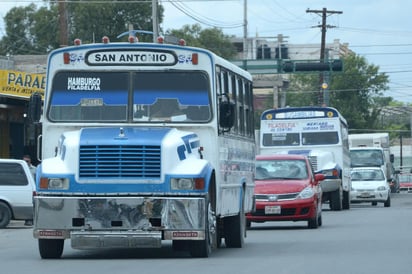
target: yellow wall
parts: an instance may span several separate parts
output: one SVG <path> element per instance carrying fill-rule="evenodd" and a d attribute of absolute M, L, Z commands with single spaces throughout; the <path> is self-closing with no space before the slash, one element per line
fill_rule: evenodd
<path fill-rule="evenodd" d="M 5 95 L 11 97 L 25 98 L 29 98 L 32 93 L 38 92 L 44 95 L 45 86 L 46 82 L 46 78 L 45 74 L 41 74 L 27 73 L 19 71 L 7 70 L 0 70 L 0 96 Z"/>

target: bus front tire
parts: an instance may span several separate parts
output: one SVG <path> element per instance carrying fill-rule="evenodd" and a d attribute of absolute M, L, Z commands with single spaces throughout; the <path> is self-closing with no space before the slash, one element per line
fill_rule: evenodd
<path fill-rule="evenodd" d="M 197 240 L 191 241 L 190 248 L 190 253 L 192 257 L 203 258 L 209 257 L 211 253 L 214 246 L 216 246 L 217 238 L 216 240 L 217 235 L 216 230 L 217 230 L 216 225 L 216 220 L 215 213 L 213 210 L 212 205 L 209 198 L 206 199 L 207 209 L 205 221 L 205 240 Z"/>

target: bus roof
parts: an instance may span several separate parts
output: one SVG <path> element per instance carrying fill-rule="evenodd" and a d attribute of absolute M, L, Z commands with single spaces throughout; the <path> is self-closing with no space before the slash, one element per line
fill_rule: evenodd
<path fill-rule="evenodd" d="M 215 65 L 220 65 L 225 68 L 241 75 L 247 79 L 252 80 L 251 74 L 238 66 L 212 52 L 212 51 L 202 48 L 178 45 L 170 44 L 140 42 L 136 43 L 120 42 L 114 42 L 112 43 L 97 43 L 74 45 L 53 50 L 49 55 L 48 63 L 50 64 L 51 59 L 58 55 L 67 53 L 84 52 L 84 53 L 93 51 L 98 52 L 108 52 L 133 51 L 157 51 L 161 52 L 162 50 L 175 52 L 182 51 L 205 54 L 210 58 Z M 104 64 L 94 64 L 96 67 L 104 65 L 108 66 L 112 65 L 109 63 Z M 177 59 L 182 56 L 176 56 L 176 62 L 181 61 Z M 78 58 L 85 58 L 88 56 L 81 56 Z M 120 64 L 115 64 L 116 66 L 120 66 Z M 79 60 L 75 60 L 76 63 Z M 139 65 L 133 64 L 135 66 Z"/>

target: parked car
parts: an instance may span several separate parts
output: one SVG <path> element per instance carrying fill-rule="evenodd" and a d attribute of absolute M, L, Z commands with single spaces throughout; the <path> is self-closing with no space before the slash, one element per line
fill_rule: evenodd
<path fill-rule="evenodd" d="M 322 225 L 322 191 L 319 182 L 325 178 L 323 174 L 314 174 L 310 161 L 306 156 L 300 155 L 275 154 L 269 155 L 257 155 L 256 160 L 255 189 L 255 209 L 253 212 L 246 214 L 247 225 L 250 227 L 252 222 L 283 221 L 308 221 L 308 228 L 317 228 Z"/>
<path fill-rule="evenodd" d="M 403 172 L 398 175 L 399 181 L 399 192 L 405 192 L 412 193 L 412 173 L 403 173 Z"/>
<path fill-rule="evenodd" d="M 0 159 L 0 228 L 4 228 L 9 224 L 11 220 L 20 220 L 31 221 L 33 218 L 33 193 L 35 190 L 35 184 L 34 179 L 26 162 L 22 160 L 8 159 Z"/>
<path fill-rule="evenodd" d="M 373 206 L 376 206 L 378 202 L 383 202 L 385 207 L 390 207 L 391 203 L 391 195 L 390 197 L 391 190 L 387 179 L 383 171 L 380 167 L 358 167 L 351 170 L 352 187 L 351 194 L 351 202 L 356 203 L 371 202 Z"/>

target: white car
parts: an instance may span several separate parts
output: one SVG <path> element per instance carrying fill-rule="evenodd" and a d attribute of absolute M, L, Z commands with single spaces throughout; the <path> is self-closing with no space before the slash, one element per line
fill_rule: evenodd
<path fill-rule="evenodd" d="M 379 201 L 380 202 L 384 203 L 384 207 L 390 207 L 391 202 L 390 197 L 391 190 L 390 189 L 389 183 L 384 173 L 380 167 L 358 167 L 351 170 L 352 187 L 351 192 L 351 202 L 371 202 L 375 207 Z"/>
<path fill-rule="evenodd" d="M 22 160 L 10 159 L 0 159 L 0 228 L 4 228 L 9 224 L 11 220 L 20 220 L 31 221 L 33 218 L 33 193 L 35 190 L 35 181 L 26 162 Z"/>

